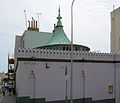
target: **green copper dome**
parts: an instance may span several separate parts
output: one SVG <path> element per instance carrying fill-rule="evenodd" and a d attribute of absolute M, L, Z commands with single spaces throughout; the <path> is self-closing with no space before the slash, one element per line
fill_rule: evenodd
<path fill-rule="evenodd" d="M 40 48 L 52 50 L 65 50 L 69 51 L 67 50 L 71 51 L 71 42 L 66 35 L 63 29 L 63 26 L 61 21 L 62 17 L 60 15 L 60 8 L 59 6 L 58 15 L 57 19 L 58 19 L 56 27 L 54 28 L 53 35 L 52 36 L 48 42 L 48 43 L 45 44 L 39 47 L 36 48 Z M 91 49 L 85 46 L 73 44 L 73 50 L 76 51 L 88 51 Z"/>
<path fill-rule="evenodd" d="M 70 40 L 69 40 L 65 34 L 63 29 L 61 28 L 63 27 L 56 27 L 56 29 L 55 29 L 52 37 L 48 42 L 46 45 L 53 45 L 60 44 L 58 45 L 63 44 L 71 44 Z"/>
<path fill-rule="evenodd" d="M 70 40 L 68 39 L 63 29 L 63 26 L 61 21 L 59 21 L 63 18 L 60 16 L 60 7 L 58 11 L 59 13 L 57 19 L 58 19 L 57 23 L 57 27 L 56 25 L 54 32 L 53 31 L 53 35 L 46 45 L 47 46 L 54 45 L 58 45 L 56 44 L 60 45 L 67 44 L 71 44 Z"/>

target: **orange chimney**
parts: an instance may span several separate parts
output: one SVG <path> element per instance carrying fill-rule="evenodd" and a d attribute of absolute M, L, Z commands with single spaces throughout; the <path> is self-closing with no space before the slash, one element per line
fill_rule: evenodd
<path fill-rule="evenodd" d="M 33 28 L 33 21 L 31 21 L 31 28 Z"/>
<path fill-rule="evenodd" d="M 35 27 L 35 19 L 34 21 L 34 29 Z"/>
<path fill-rule="evenodd" d="M 56 27 L 56 24 L 54 24 L 54 31 Z"/>
<path fill-rule="evenodd" d="M 37 28 L 37 20 L 36 22 L 36 30 Z"/>
<path fill-rule="evenodd" d="M 28 19 L 29 26 L 30 28 L 30 21 Z"/>
<path fill-rule="evenodd" d="M 28 30 L 33 31 L 39 31 L 39 28 L 37 28 L 37 21 L 35 21 L 32 17 L 32 21 L 29 21 L 28 19 L 29 25 Z M 30 28 L 30 26 L 31 26 L 31 27 Z"/>

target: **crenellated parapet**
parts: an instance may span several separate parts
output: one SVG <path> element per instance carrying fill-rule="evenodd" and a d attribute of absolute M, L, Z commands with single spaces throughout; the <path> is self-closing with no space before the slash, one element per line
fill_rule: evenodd
<path fill-rule="evenodd" d="M 55 50 L 39 49 L 31 49 L 19 48 L 15 50 L 15 58 L 35 58 L 37 59 L 44 58 L 48 59 L 46 58 L 51 59 L 66 59 L 64 60 L 72 58 L 71 57 L 71 51 Z M 73 54 L 73 59 L 76 60 L 83 60 L 81 59 L 86 60 L 95 60 L 110 61 L 120 61 L 120 54 L 108 53 L 97 53 L 93 52 L 79 51 L 74 51 Z"/>

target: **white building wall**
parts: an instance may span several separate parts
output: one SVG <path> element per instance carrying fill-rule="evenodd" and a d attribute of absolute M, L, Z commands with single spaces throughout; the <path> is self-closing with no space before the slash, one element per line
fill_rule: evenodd
<path fill-rule="evenodd" d="M 29 87 L 31 86 L 27 84 L 29 84 L 29 75 L 32 70 L 34 71 L 36 79 L 36 85 L 35 98 L 46 98 L 47 101 L 49 101 L 64 100 L 65 98 L 65 81 L 64 70 L 63 66 L 69 65 L 68 66 L 69 74 L 69 78 L 70 76 L 70 63 L 66 62 L 46 62 L 50 64 L 50 68 L 48 69 L 45 68 L 45 62 L 24 61 L 19 61 L 19 65 L 17 71 L 17 75 L 19 75 L 19 80 L 17 84 L 18 84 L 20 85 L 17 85 L 18 95 L 20 97 L 26 96 L 30 96 L 30 92 Z M 92 97 L 93 100 L 98 100 L 114 98 L 114 92 L 113 94 L 109 94 L 108 87 L 110 85 L 114 85 L 114 64 L 108 63 L 74 63 L 73 69 L 74 67 L 73 76 L 73 98 L 75 99 L 79 98 L 83 98 L 83 79 L 81 73 L 83 69 L 85 72 L 85 85 L 86 83 L 85 90 L 85 97 Z M 70 95 L 70 87 L 70 79 L 68 81 L 68 98 Z"/>
<path fill-rule="evenodd" d="M 16 36 L 15 41 L 15 48 L 22 48 L 22 40 L 21 36 Z"/>
<path fill-rule="evenodd" d="M 35 75 L 35 98 L 46 98 L 47 101 L 65 100 L 65 82 L 64 69 L 67 64 L 69 71 L 69 78 L 70 76 L 70 62 L 67 61 L 70 60 L 70 51 L 61 51 L 57 50 L 57 51 L 53 50 L 33 49 L 16 49 L 16 53 L 15 51 L 16 57 L 15 61 L 16 60 L 15 64 L 17 69 L 16 76 L 17 84 L 16 82 L 17 87 L 18 97 L 30 96 L 30 98 L 33 98 L 33 94 L 32 96 L 30 95 L 29 78 L 31 71 L 33 71 Z M 118 54 L 101 53 L 83 52 L 74 52 L 73 54 L 73 58 L 75 61 L 73 67 L 74 67 L 73 76 L 73 98 L 83 98 L 83 78 L 81 74 L 82 70 L 84 70 L 85 74 L 85 97 L 92 97 L 93 100 L 101 100 L 105 99 L 116 98 L 116 103 L 119 103 L 120 99 L 120 68 L 119 64 L 120 60 L 120 55 Z M 114 89 L 113 94 L 109 94 L 108 88 L 109 87 L 107 86 L 114 85 Z M 70 80 L 68 80 L 68 99 L 70 95 Z M 45 68 L 46 63 L 49 63 L 50 67 L 49 70 Z M 83 61 L 84 59 L 84 62 L 80 62 Z"/>
<path fill-rule="evenodd" d="M 110 85 L 114 85 L 114 64 L 106 63 L 86 63 L 85 65 L 84 63 L 84 67 L 86 76 L 86 96 L 88 97 L 92 96 L 93 100 L 102 100 L 108 98 L 114 98 L 114 92 L 113 94 L 109 94 L 108 88 Z"/>
<path fill-rule="evenodd" d="M 27 68 L 24 64 L 24 63 L 19 62 L 18 69 L 16 73 L 16 88 L 18 92 L 18 97 L 24 96 L 28 96 L 29 94 L 29 87 L 28 89 L 29 84 L 28 79 L 29 81 L 29 74 L 28 76 L 29 71 L 30 70 L 26 69 L 30 67 L 28 65 Z"/>
<path fill-rule="evenodd" d="M 120 26 L 120 8 L 117 8 L 117 9 L 111 12 L 111 52 L 114 53 L 120 53 L 120 28 L 119 30 Z"/>
<path fill-rule="evenodd" d="M 116 96 L 115 94 L 116 99 L 116 103 L 120 103 L 120 64 L 116 63 L 115 65 L 117 66 L 115 66 L 116 68 L 115 72 L 116 70 Z"/>

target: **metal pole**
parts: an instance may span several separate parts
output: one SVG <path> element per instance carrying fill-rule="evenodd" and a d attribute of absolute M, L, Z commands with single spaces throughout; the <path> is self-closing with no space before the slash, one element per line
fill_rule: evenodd
<path fill-rule="evenodd" d="M 82 70 L 83 80 L 83 103 L 85 103 L 85 74 L 84 70 Z"/>
<path fill-rule="evenodd" d="M 67 85 L 68 87 L 68 73 L 67 64 L 65 70 L 65 74 L 66 86 L 66 98 L 65 96 L 66 100 L 66 103 L 68 103 L 68 94 L 67 96 L 68 92 L 67 94 L 68 89 Z"/>
<path fill-rule="evenodd" d="M 116 70 L 117 66 L 116 59 L 116 52 L 114 55 L 114 93 L 115 103 L 116 101 L 116 72 L 117 74 Z"/>
<path fill-rule="evenodd" d="M 71 6 L 71 72 L 70 85 L 70 103 L 73 103 L 73 4 L 75 0 L 73 0 Z"/>
<path fill-rule="evenodd" d="M 40 27 L 39 24 L 39 13 L 38 16 L 38 29 Z"/>
<path fill-rule="evenodd" d="M 68 99 L 67 92 L 67 86 L 68 80 L 66 78 L 66 103 L 68 103 Z"/>
<path fill-rule="evenodd" d="M 38 17 L 38 29 L 40 27 L 39 16 L 43 14 L 40 13 L 36 13 Z"/>
<path fill-rule="evenodd" d="M 27 30 L 27 21 L 26 10 L 24 10 L 25 16 L 25 20 L 26 28 Z"/>

